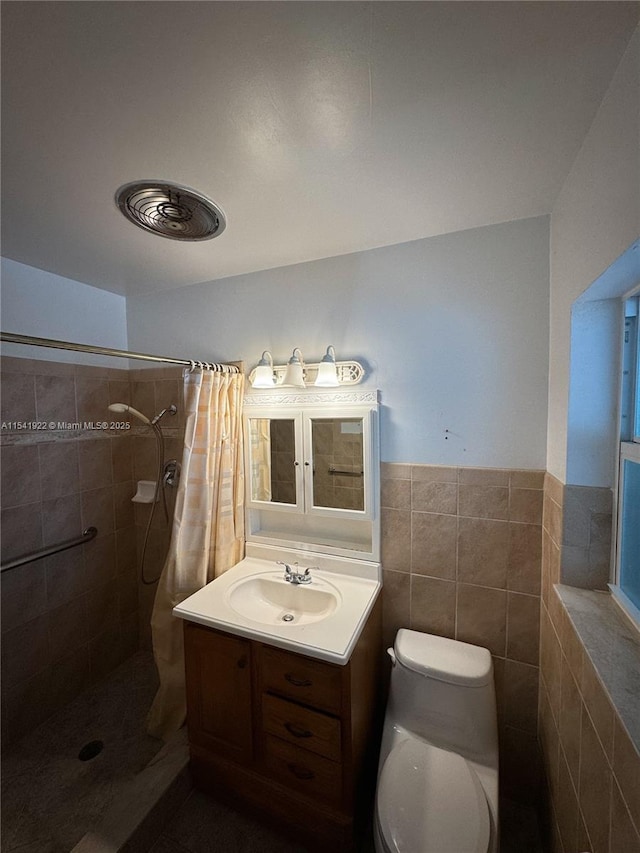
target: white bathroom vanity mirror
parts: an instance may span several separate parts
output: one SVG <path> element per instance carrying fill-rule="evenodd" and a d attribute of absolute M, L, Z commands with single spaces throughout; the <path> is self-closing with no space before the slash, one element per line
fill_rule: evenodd
<path fill-rule="evenodd" d="M 247 540 L 349 556 L 355 551 L 361 559 L 379 559 L 379 461 L 377 415 L 377 392 L 334 391 L 320 392 L 316 389 L 288 394 L 280 391 L 253 391 L 246 395 L 244 405 L 244 423 L 247 496 Z"/>
<path fill-rule="evenodd" d="M 295 472 L 296 422 L 295 418 L 274 416 L 270 417 L 257 416 L 246 418 L 246 443 L 248 451 L 247 470 L 249 474 L 248 482 L 249 490 L 248 500 L 254 503 L 270 503 L 274 505 L 284 504 L 289 507 L 297 505 L 296 480 Z"/>
<path fill-rule="evenodd" d="M 313 506 L 358 511 L 364 511 L 364 435 L 367 431 L 366 417 L 356 415 L 352 416 L 326 417 L 312 417 L 309 422 L 312 471 L 311 488 Z"/>

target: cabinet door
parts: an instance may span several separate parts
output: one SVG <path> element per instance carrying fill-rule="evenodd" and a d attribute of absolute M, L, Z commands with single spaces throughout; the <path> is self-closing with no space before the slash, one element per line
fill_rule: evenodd
<path fill-rule="evenodd" d="M 303 508 L 302 465 L 302 436 L 301 415 L 267 409 L 261 416 L 250 415 L 245 418 L 245 430 L 247 503 L 250 507 L 302 512 Z"/>
<path fill-rule="evenodd" d="M 216 753 L 240 762 L 249 762 L 252 757 L 251 672 L 251 643 L 246 639 L 216 632 L 187 622 L 185 626 L 185 654 L 188 724 L 191 741 Z"/>
<path fill-rule="evenodd" d="M 371 412 L 343 409 L 337 414 L 305 414 L 304 421 L 305 452 L 304 456 L 305 504 L 307 512 L 346 518 L 362 519 L 371 517 L 371 443 L 370 434 Z"/>

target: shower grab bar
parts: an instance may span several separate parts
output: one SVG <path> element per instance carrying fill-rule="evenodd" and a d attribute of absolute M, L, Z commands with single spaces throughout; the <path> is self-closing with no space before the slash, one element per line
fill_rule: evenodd
<path fill-rule="evenodd" d="M 330 466 L 327 472 L 331 475 L 337 475 L 348 476 L 359 477 L 363 476 L 363 471 L 343 470 L 338 469 L 332 466 Z"/>
<path fill-rule="evenodd" d="M 26 564 L 74 547 L 94 539 L 98 532 L 96 527 L 90 526 L 83 531 L 82 536 L 66 540 L 60 543 L 42 548 L 7 561 L 0 566 L 0 572 L 8 571 Z"/>

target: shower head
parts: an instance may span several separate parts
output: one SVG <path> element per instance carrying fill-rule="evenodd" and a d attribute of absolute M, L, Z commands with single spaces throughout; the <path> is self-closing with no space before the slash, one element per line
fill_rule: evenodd
<path fill-rule="evenodd" d="M 130 405 L 122 403 L 113 403 L 108 406 L 109 411 L 120 413 L 130 413 L 147 425 L 151 425 L 151 421 L 143 414 Z"/>

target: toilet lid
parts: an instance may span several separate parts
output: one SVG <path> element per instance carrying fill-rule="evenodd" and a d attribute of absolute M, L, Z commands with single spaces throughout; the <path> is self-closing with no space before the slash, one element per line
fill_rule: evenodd
<path fill-rule="evenodd" d="M 491 654 L 487 649 L 447 638 L 400 628 L 397 634 L 394 647 L 398 660 L 409 669 L 437 680 L 468 687 L 483 687 L 493 682 L 493 668 Z"/>
<path fill-rule="evenodd" d="M 390 853 L 487 853 L 490 840 L 490 820 L 486 798 L 478 777 L 465 759 L 458 755 L 414 739 L 409 739 L 401 742 L 391 751 L 384 764 L 378 784 L 377 808 L 379 828 Z"/>

